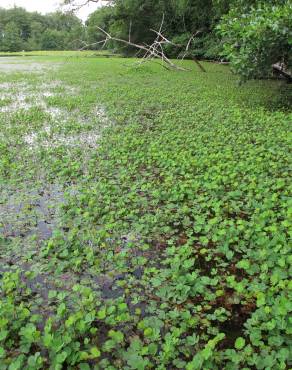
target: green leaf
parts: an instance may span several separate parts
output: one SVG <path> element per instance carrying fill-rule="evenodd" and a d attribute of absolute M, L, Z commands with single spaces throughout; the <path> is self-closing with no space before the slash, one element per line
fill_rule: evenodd
<path fill-rule="evenodd" d="M 257 306 L 259 307 L 264 305 L 265 303 L 265 294 L 261 292 L 260 291 L 257 295 Z"/>
<path fill-rule="evenodd" d="M 116 343 L 120 343 L 123 342 L 124 338 L 124 334 L 120 331 L 109 330 L 111 331 L 109 331 L 109 335 Z"/>
<path fill-rule="evenodd" d="M 97 358 L 101 356 L 101 354 L 100 350 L 96 347 L 92 347 L 90 350 L 90 352 L 93 357 L 93 358 Z"/>
<path fill-rule="evenodd" d="M 1 341 L 5 340 L 8 334 L 8 331 L 6 330 L 1 330 L 0 333 L 0 341 Z"/>
<path fill-rule="evenodd" d="M 13 362 L 9 365 L 8 370 L 18 370 L 22 369 L 22 366 L 24 362 L 25 357 L 23 356 L 25 355 L 21 355 L 19 356 L 14 360 L 11 361 Z"/>
<path fill-rule="evenodd" d="M 88 364 L 84 363 L 81 363 L 78 365 L 80 370 L 90 370 L 90 366 Z"/>
<path fill-rule="evenodd" d="M 4 358 L 5 356 L 5 351 L 3 347 L 0 347 L 0 358 Z"/>
<path fill-rule="evenodd" d="M 239 350 L 243 349 L 245 345 L 245 339 L 241 337 L 238 337 L 235 342 L 235 348 Z"/>
<path fill-rule="evenodd" d="M 248 270 L 250 267 L 250 261 L 248 260 L 244 260 L 244 259 L 240 261 L 239 261 L 236 266 L 239 268 L 246 270 Z"/>
<path fill-rule="evenodd" d="M 63 352 L 62 352 L 56 356 L 56 362 L 59 364 L 63 364 L 66 359 L 68 355 L 64 350 Z"/>
<path fill-rule="evenodd" d="M 105 319 L 106 315 L 106 308 L 103 308 L 99 310 L 97 314 L 98 319 L 102 320 Z"/>

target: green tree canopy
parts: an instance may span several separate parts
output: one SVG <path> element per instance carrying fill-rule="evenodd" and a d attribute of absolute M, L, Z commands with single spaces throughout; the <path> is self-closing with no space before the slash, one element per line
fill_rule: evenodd
<path fill-rule="evenodd" d="M 5 51 L 10 51 L 14 52 L 19 51 L 22 49 L 22 45 L 21 30 L 18 26 L 16 22 L 10 21 L 5 25 L 4 29 L 2 43 L 2 49 Z"/>
<path fill-rule="evenodd" d="M 241 75 L 243 80 L 254 78 L 267 76 L 271 73 L 273 64 L 277 63 L 281 63 L 288 68 L 292 65 L 292 3 L 290 0 L 286 1 L 276 0 L 278 1 L 254 1 L 244 2 L 240 1 L 236 2 L 231 10 L 222 20 L 218 28 L 220 34 L 223 40 L 223 54 L 231 63 L 234 70 Z"/>
<path fill-rule="evenodd" d="M 85 30 L 80 19 L 71 13 L 65 13 L 57 12 L 46 15 L 42 15 L 36 12 L 31 13 L 22 8 L 15 7 L 11 9 L 4 9 L 0 8 L 0 51 L 13 51 L 28 50 L 51 49 L 70 49 L 82 46 L 81 39 L 85 39 Z"/>

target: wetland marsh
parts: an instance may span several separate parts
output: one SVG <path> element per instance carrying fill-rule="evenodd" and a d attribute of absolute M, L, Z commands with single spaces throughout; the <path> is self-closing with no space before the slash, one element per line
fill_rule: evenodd
<path fill-rule="evenodd" d="M 204 62 L 207 73 L 201 73 L 191 61 L 181 62 L 190 68 L 190 72 L 170 72 L 153 63 L 133 68 L 133 60 L 124 58 L 83 58 L 50 55 L 39 57 L 22 57 L 0 58 L 0 369 L 81 369 L 188 369 L 288 369 L 291 364 L 291 219 L 292 215 L 291 188 L 291 89 L 281 81 L 251 81 L 239 87 L 237 79 L 226 66 Z"/>

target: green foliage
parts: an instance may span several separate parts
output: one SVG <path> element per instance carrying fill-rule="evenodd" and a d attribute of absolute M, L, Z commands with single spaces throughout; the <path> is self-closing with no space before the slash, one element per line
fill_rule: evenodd
<path fill-rule="evenodd" d="M 0 8 L 0 51 L 8 51 L 12 52 L 26 50 L 55 50 L 74 49 L 81 46 L 81 40 L 85 35 L 84 28 L 80 20 L 72 14 L 67 14 L 58 12 L 47 15 L 42 15 L 38 13 L 31 13 L 22 8 L 15 7 L 7 10 Z"/>
<path fill-rule="evenodd" d="M 260 77 L 265 77 L 271 75 L 272 69 L 272 64 L 282 62 L 287 67 L 291 67 L 292 63 L 292 5 L 290 1 L 269 1 L 268 2 L 254 1 L 250 7 L 247 3 L 242 7 L 239 3 L 224 17 L 218 28 L 223 39 L 224 49 L 224 54 L 227 59 L 231 61 L 233 69 L 241 76 L 243 80 Z"/>
<path fill-rule="evenodd" d="M 42 49 L 47 50 L 61 50 L 66 49 L 65 40 L 66 34 L 64 34 L 64 32 L 56 30 L 48 29 L 43 32 L 43 33 L 41 37 L 41 41 Z"/>
<path fill-rule="evenodd" d="M 2 50 L 6 51 L 10 51 L 14 52 L 19 51 L 23 48 L 22 47 L 21 31 L 18 26 L 15 22 L 11 21 L 5 25 L 3 32 L 3 37 L 0 43 Z"/>
<path fill-rule="evenodd" d="M 176 57 L 184 54 L 186 45 L 192 36 L 194 37 L 189 45 L 187 58 L 197 57 L 203 59 L 224 59 L 231 62 L 233 70 L 240 75 L 242 82 L 249 79 L 270 77 L 272 73 L 272 65 L 277 62 L 289 69 L 292 63 L 291 25 L 292 13 L 291 0 L 229 0 L 158 0 L 116 0 L 109 5 L 99 8 L 89 16 L 85 27 L 78 18 L 71 14 L 58 12 L 44 16 L 37 13 L 30 13 L 21 8 L 15 8 L 7 10 L 0 8 L 0 51 L 43 50 L 52 50 L 77 49 L 83 47 L 86 42 L 87 48 L 96 50 L 103 47 L 104 34 L 98 30 L 99 26 L 114 36 L 125 40 L 129 40 L 129 30 L 132 43 L 151 44 L 156 36 L 152 29 L 159 29 L 163 16 L 164 20 L 162 30 L 164 35 L 179 47 L 169 44 L 165 46 L 165 51 L 169 57 Z M 126 55 L 133 55 L 137 53 L 137 49 L 116 41 L 111 41 L 106 44 L 107 49 Z M 70 4 L 75 1 L 69 0 L 64 3 Z"/>
<path fill-rule="evenodd" d="M 114 10 L 111 6 L 105 6 L 98 10 L 92 13 L 88 18 L 86 22 L 87 30 L 88 41 L 90 45 L 89 48 L 94 49 L 98 49 L 102 46 L 94 43 L 104 40 L 104 35 L 98 32 L 97 26 L 105 30 L 109 31 L 113 22 Z M 113 45 L 106 46 L 109 48 L 113 47 Z"/>
<path fill-rule="evenodd" d="M 292 6 L 290 0 L 270 0 L 266 1 L 256 0 L 243 1 L 239 0 L 228 1 L 224 0 L 209 1 L 189 0 L 172 1 L 136 0 L 116 0 L 113 5 L 98 10 L 92 14 L 88 21 L 88 30 L 91 40 L 98 41 L 102 39 L 103 35 L 96 31 L 97 26 L 101 26 L 117 37 L 127 40 L 130 26 L 131 25 L 132 42 L 150 44 L 153 40 L 154 34 L 150 29 L 158 29 L 163 15 L 165 16 L 163 31 L 166 36 L 176 44 L 183 45 L 178 48 L 171 45 L 166 45 L 165 52 L 172 57 L 176 57 L 182 53 L 191 36 L 195 35 L 194 40 L 190 45 L 188 57 L 194 56 L 207 59 L 219 59 L 223 58 L 231 62 L 234 71 L 241 76 L 242 81 L 255 78 L 271 77 L 273 63 L 283 63 L 288 69 L 291 65 L 291 32 Z M 137 51 L 122 44 L 115 42 L 107 45 L 112 49 L 116 49 L 125 54 L 132 54 Z M 93 48 L 101 47 L 97 44 Z"/>
<path fill-rule="evenodd" d="M 197 45 L 192 45 L 190 52 L 197 57 L 218 58 L 219 52 L 214 46 L 218 45 L 217 40 L 217 36 L 212 31 L 220 18 L 221 15 L 227 12 L 228 6 L 219 5 L 209 0 L 186 0 L 174 1 L 162 0 L 158 1 L 152 0 L 116 0 L 114 5 L 99 9 L 90 16 L 87 23 L 90 39 L 97 40 L 101 39 L 105 36 L 96 31 L 97 25 L 111 32 L 111 35 L 128 40 L 129 29 L 131 23 L 131 41 L 141 44 L 144 42 L 148 44 L 152 42 L 155 36 L 151 29 L 159 29 L 164 14 L 164 20 L 163 33 L 174 42 L 186 45 L 191 35 L 196 34 Z M 121 52 L 130 54 L 137 51 L 127 47 L 118 43 L 107 45 L 111 48 L 115 48 Z M 170 46 L 166 50 L 170 56 L 177 56 L 181 50 Z M 97 48 L 101 46 L 96 45 Z"/>

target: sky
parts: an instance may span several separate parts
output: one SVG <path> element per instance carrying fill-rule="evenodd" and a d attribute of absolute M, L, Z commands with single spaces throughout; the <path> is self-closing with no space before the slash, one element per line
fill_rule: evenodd
<path fill-rule="evenodd" d="M 61 0 L 0 0 L 0 7 L 6 8 L 10 8 L 16 6 L 22 7 L 30 11 L 37 11 L 44 14 L 58 10 L 60 7 Z M 84 21 L 85 21 L 89 14 L 96 10 L 100 5 L 92 3 L 89 5 L 84 6 L 82 9 L 75 14 L 78 16 Z M 85 1 L 80 0 L 80 4 Z"/>

